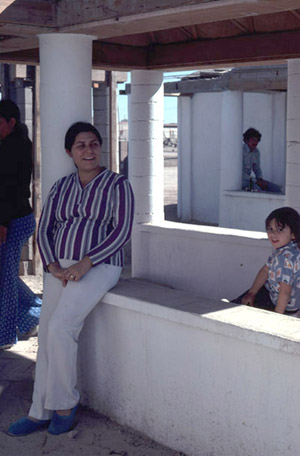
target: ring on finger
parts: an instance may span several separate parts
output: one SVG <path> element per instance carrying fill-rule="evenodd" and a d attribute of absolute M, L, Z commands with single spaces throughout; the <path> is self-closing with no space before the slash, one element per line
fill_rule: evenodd
<path fill-rule="evenodd" d="M 70 276 L 71 281 L 72 280 L 76 279 L 75 278 L 75 277 L 72 273 Z"/>

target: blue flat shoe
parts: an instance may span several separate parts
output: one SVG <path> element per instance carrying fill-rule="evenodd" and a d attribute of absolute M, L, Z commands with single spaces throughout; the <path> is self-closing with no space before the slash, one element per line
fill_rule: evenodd
<path fill-rule="evenodd" d="M 57 435 L 68 432 L 69 431 L 75 426 L 75 418 L 76 412 L 79 406 L 79 402 L 71 411 L 70 415 L 68 416 L 64 416 L 58 415 L 54 410 L 51 422 L 48 428 L 48 431 L 50 434 Z"/>
<path fill-rule="evenodd" d="M 44 428 L 48 426 L 50 421 L 51 420 L 43 420 L 35 421 L 31 420 L 27 417 L 22 417 L 16 422 L 11 425 L 7 431 L 8 435 L 13 436 L 25 436 L 29 434 Z"/>

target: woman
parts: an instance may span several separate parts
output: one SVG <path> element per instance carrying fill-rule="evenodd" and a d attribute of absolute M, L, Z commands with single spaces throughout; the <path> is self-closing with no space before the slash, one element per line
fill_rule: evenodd
<path fill-rule="evenodd" d="M 73 427 L 76 412 L 79 402 L 79 393 L 76 388 L 76 362 L 78 338 L 86 317 L 109 289 L 117 285 L 123 264 L 122 246 L 130 239 L 133 217 L 133 194 L 129 183 L 126 178 L 100 166 L 100 158 L 102 139 L 99 133 L 91 124 L 79 122 L 70 127 L 65 136 L 65 149 L 77 168 L 76 172 L 61 179 L 54 184 L 44 205 L 39 226 L 38 240 L 41 256 L 46 273 L 43 302 L 39 334 L 39 345 L 32 405 L 28 417 L 22 418 L 11 426 L 8 431 L 9 435 L 18 436 L 25 435 L 47 426 L 50 433 L 59 434 L 69 431 Z"/>
<path fill-rule="evenodd" d="M 18 106 L 10 100 L 0 100 L 0 235 L 0 349 L 9 348 L 17 342 L 17 330 L 22 334 L 33 333 L 37 326 L 39 321 L 41 301 L 25 284 L 19 277 L 19 265 L 22 248 L 35 231 L 35 220 L 29 200 L 30 196 L 30 186 L 32 170 L 32 145 L 24 128 L 20 122 L 20 112 Z"/>

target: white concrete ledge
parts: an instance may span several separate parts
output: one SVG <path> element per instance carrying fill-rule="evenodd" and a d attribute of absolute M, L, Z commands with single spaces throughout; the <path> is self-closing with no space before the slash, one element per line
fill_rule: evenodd
<path fill-rule="evenodd" d="M 238 238 L 240 238 L 246 241 L 268 239 L 265 231 L 244 230 L 240 229 L 213 226 L 182 223 L 168 221 L 164 221 L 160 223 L 144 223 L 139 226 L 139 229 L 144 232 L 155 233 L 160 233 L 168 231 L 172 233 L 172 235 L 185 236 L 193 237 L 195 239 L 199 239 L 199 234 L 202 237 L 206 236 L 207 238 L 215 240 L 217 235 L 219 240 L 231 242 L 231 241 L 236 242 Z"/>
<path fill-rule="evenodd" d="M 81 397 L 84 404 L 144 433 L 155 440 L 190 456 L 241 456 L 279 456 L 298 455 L 300 450 L 299 437 L 300 410 L 298 400 L 300 393 L 300 320 L 238 305 L 205 299 L 192 294 L 137 280 L 122 281 L 110 292 L 88 317 L 81 335 L 79 355 Z"/>
<path fill-rule="evenodd" d="M 141 313 L 145 315 L 163 319 L 203 330 L 207 330 L 238 339 L 267 346 L 276 349 L 300 355 L 300 320 L 286 315 L 281 315 L 267 311 L 228 302 L 205 299 L 190 293 L 165 287 L 146 281 L 130 279 L 131 280 L 121 280 L 117 286 L 111 292 L 107 293 L 102 303 Z"/>
<path fill-rule="evenodd" d="M 239 190 L 225 190 L 222 195 L 229 196 L 235 198 L 251 198 L 266 199 L 282 201 L 285 201 L 285 194 L 278 193 L 266 192 L 263 191 L 259 192 L 255 191 L 251 192 Z"/>

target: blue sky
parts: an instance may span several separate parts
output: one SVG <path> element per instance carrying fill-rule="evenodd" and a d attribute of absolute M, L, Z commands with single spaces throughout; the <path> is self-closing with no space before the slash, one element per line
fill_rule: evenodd
<path fill-rule="evenodd" d="M 164 104 L 164 123 L 177 123 L 177 97 L 165 97 Z M 119 119 L 122 120 L 128 118 L 127 107 L 127 95 L 118 95 L 118 99 Z M 169 82 L 173 80 L 178 80 L 179 76 L 193 72 L 191 71 L 172 72 L 164 73 L 164 80 Z M 118 91 L 125 88 L 125 84 L 118 84 Z M 130 81 L 130 73 L 128 73 L 128 79 L 127 83 L 131 82 Z"/>

